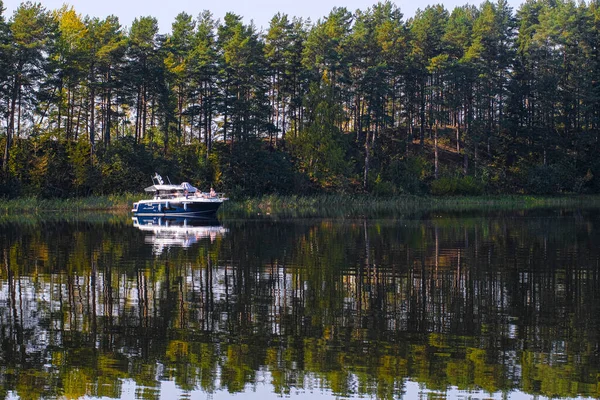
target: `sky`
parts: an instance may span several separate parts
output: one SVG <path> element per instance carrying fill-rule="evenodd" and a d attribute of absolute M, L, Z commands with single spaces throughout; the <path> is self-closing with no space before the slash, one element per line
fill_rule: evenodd
<path fill-rule="evenodd" d="M 278 12 L 284 13 L 291 17 L 311 18 L 312 23 L 328 15 L 334 7 L 346 7 L 350 12 L 357 9 L 366 10 L 379 0 L 260 0 L 216 0 L 212 1 L 184 0 L 32 0 L 32 2 L 40 2 L 46 9 L 51 10 L 59 9 L 65 3 L 74 7 L 75 11 L 83 16 L 97 17 L 102 19 L 109 15 L 116 15 L 123 26 L 130 27 L 133 20 L 141 16 L 152 16 L 158 19 L 160 33 L 170 33 L 171 25 L 177 15 L 182 11 L 195 17 L 204 10 L 210 10 L 216 19 L 222 19 L 227 12 L 232 12 L 243 17 L 244 23 L 248 23 L 252 20 L 257 28 L 266 30 L 272 17 Z M 478 5 L 484 0 L 398 0 L 395 3 L 404 15 L 405 20 L 413 16 L 418 8 L 423 9 L 428 5 L 441 3 L 450 11 L 456 6 L 471 4 Z M 0 0 L 4 3 L 6 20 L 10 18 L 17 7 L 21 4 L 22 0 Z M 521 2 L 520 0 L 509 0 L 509 4 L 516 10 Z"/>

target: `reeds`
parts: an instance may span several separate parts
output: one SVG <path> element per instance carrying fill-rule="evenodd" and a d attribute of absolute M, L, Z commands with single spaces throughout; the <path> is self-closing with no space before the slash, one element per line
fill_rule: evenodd
<path fill-rule="evenodd" d="M 402 196 L 383 198 L 366 195 L 333 195 L 303 196 L 284 196 L 270 195 L 241 201 L 233 201 L 225 205 L 223 209 L 223 215 L 230 217 L 268 216 L 275 217 L 368 217 L 377 218 L 411 214 L 438 211 L 507 210 L 520 210 L 540 208 L 553 208 L 566 207 L 589 208 L 600 206 L 600 196 L 575 196 L 541 197 L 520 195 L 460 197 L 432 197 Z"/>
<path fill-rule="evenodd" d="M 540 208 L 591 208 L 600 206 L 600 196 L 568 196 L 542 197 L 519 195 L 460 197 L 421 197 L 408 195 L 386 198 L 364 195 L 341 195 L 289 196 L 268 195 L 260 197 L 243 200 L 230 200 L 219 210 L 219 216 L 228 218 L 269 217 L 287 218 L 300 217 L 366 217 L 377 218 L 438 211 L 507 210 L 522 210 Z M 110 211 L 126 213 L 130 211 L 133 203 L 141 198 L 140 194 L 117 195 L 64 199 L 45 199 L 30 197 L 6 200 L 0 198 L 0 214 L 53 212 L 63 212 Z"/>
<path fill-rule="evenodd" d="M 46 199 L 35 197 L 27 197 L 12 199 L 0 199 L 0 212 L 5 214 L 17 212 L 23 213 L 52 212 L 61 211 L 65 212 L 78 211 L 94 211 L 99 210 L 130 211 L 133 202 L 139 199 L 141 195 L 125 194 L 123 195 L 117 195 L 86 197 L 59 199 Z"/>

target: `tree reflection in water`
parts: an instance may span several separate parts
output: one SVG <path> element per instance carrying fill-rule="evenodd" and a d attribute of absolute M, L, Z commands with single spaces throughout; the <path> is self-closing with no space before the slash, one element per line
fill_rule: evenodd
<path fill-rule="evenodd" d="M 124 218 L 106 222 L 1 223 L 0 248 L 3 267 L 0 273 L 0 397 L 13 393 L 23 398 L 101 396 L 120 399 L 133 384 L 137 398 L 155 398 L 166 392 L 165 382 L 172 382 L 180 394 L 193 391 L 242 393 L 256 390 L 277 395 L 313 392 L 334 396 L 370 396 L 396 399 L 419 384 L 422 393 L 507 393 L 515 391 L 552 397 L 599 396 L 599 257 L 596 213 L 533 212 L 489 215 L 449 215 L 389 221 L 335 220 L 267 221 L 230 221 L 220 235 L 200 237 L 186 248 L 173 245 L 157 254 L 144 233 Z"/>

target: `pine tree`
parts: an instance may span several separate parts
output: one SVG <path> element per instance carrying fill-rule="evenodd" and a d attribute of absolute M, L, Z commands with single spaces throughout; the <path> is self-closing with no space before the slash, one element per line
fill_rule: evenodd
<path fill-rule="evenodd" d="M 190 14 L 183 13 L 179 13 L 172 25 L 172 33 L 167 37 L 166 46 L 167 55 L 165 61 L 166 66 L 170 76 L 171 86 L 174 88 L 176 100 L 177 136 L 179 143 L 186 142 L 184 122 L 184 110 L 187 106 L 190 95 L 191 65 L 191 53 L 194 45 L 195 35 L 195 22 Z"/>
<path fill-rule="evenodd" d="M 9 95 L 7 132 L 3 160 L 4 173 L 8 172 L 9 166 L 10 150 L 15 136 L 20 134 L 22 122 L 21 118 L 26 108 L 32 105 L 35 100 L 35 89 L 44 78 L 44 66 L 47 61 L 45 55 L 54 38 L 55 26 L 54 22 L 47 11 L 38 3 L 25 2 L 20 5 L 9 22 L 10 34 L 10 52 L 7 56 L 10 78 L 8 84 Z"/>
<path fill-rule="evenodd" d="M 155 120 L 151 110 L 156 104 L 156 95 L 154 82 L 159 68 L 157 64 L 162 61 L 157 58 L 158 48 L 157 36 L 158 32 L 158 24 L 156 19 L 152 17 L 142 17 L 134 20 L 130 29 L 128 37 L 129 41 L 128 52 L 128 66 L 127 73 L 130 87 L 135 97 L 135 135 L 136 141 L 144 140 L 155 141 L 154 130 L 147 138 L 148 130 L 148 125 L 154 126 Z M 168 135 L 164 140 L 164 146 L 166 151 L 169 140 Z"/>
<path fill-rule="evenodd" d="M 193 48 L 190 55 L 190 71 L 193 88 L 191 95 L 192 100 L 187 112 L 192 120 L 192 128 L 197 117 L 197 124 L 199 131 L 199 135 L 203 131 L 207 159 L 210 154 L 212 148 L 213 132 L 213 119 L 217 109 L 218 101 L 217 78 L 217 54 L 215 33 L 216 27 L 216 23 L 209 11 L 205 11 L 198 16 L 196 35 L 193 41 Z"/>
<path fill-rule="evenodd" d="M 264 55 L 263 45 L 253 25 L 243 25 L 239 16 L 228 13 L 225 18 L 225 24 L 218 27 L 220 59 L 220 79 L 223 89 L 223 99 L 222 108 L 224 116 L 224 136 L 231 123 L 231 132 L 229 136 L 232 146 L 235 141 L 242 140 L 252 137 L 258 137 L 270 132 L 273 127 L 269 122 L 269 111 L 266 61 Z"/>

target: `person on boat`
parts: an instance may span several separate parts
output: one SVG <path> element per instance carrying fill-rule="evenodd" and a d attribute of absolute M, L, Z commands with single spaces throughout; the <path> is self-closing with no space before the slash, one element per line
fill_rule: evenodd
<path fill-rule="evenodd" d="M 211 187 L 210 190 L 210 197 L 216 197 L 216 193 L 214 189 L 214 188 Z"/>

